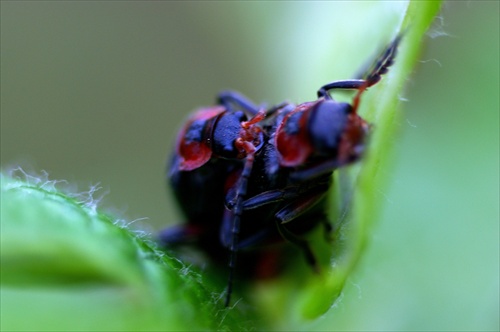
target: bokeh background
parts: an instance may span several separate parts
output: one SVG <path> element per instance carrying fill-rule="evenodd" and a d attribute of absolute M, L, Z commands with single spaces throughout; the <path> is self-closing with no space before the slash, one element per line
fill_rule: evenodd
<path fill-rule="evenodd" d="M 28 171 L 46 170 L 52 179 L 65 179 L 83 191 L 98 183 L 105 195 L 101 206 L 130 221 L 145 218 L 133 225 L 151 232 L 180 220 L 164 182 L 164 162 L 174 143 L 177 129 L 194 108 L 212 103 L 218 90 L 229 88 L 240 90 L 257 102 L 303 101 L 314 99 L 317 88 L 328 81 L 351 77 L 358 67 L 392 36 L 390 27 L 397 24 L 404 2 L 7 2 L 1 1 L 1 164 L 3 172 L 20 165 Z M 364 259 L 346 287 L 342 301 L 323 318 L 312 323 L 311 329 L 499 330 L 499 232 L 499 168 L 500 10 L 498 1 L 446 2 L 425 42 L 426 46 L 414 76 L 409 78 L 399 122 L 400 131 L 394 143 L 395 163 L 388 188 L 384 188 L 385 204 Z"/>

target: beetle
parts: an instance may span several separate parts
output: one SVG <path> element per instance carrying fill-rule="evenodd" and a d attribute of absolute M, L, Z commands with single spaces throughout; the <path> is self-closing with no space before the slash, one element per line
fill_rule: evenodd
<path fill-rule="evenodd" d="M 242 95 L 229 91 L 221 93 L 217 99 L 217 105 L 199 111 L 190 118 L 180 132 L 170 167 L 169 178 L 180 206 L 188 220 L 187 224 L 168 229 L 160 235 L 162 243 L 169 246 L 188 243 L 191 239 L 217 261 L 225 251 L 229 253 L 229 274 L 226 293 L 225 305 L 229 306 L 235 275 L 237 253 L 283 239 L 302 249 L 307 262 L 315 271 L 319 270 L 315 255 L 303 235 L 321 223 L 328 234 L 332 230 L 326 214 L 327 208 L 326 195 L 332 183 L 332 171 L 359 160 L 363 154 L 370 125 L 357 114 L 362 95 L 367 89 L 377 83 L 393 63 L 400 40 L 401 34 L 389 44 L 364 78 L 331 82 L 322 86 L 317 93 L 318 99 L 296 105 L 285 102 L 266 110 L 260 109 Z M 330 94 L 334 90 L 356 90 L 352 103 L 336 102 Z"/>
<path fill-rule="evenodd" d="M 170 227 L 161 232 L 160 237 L 161 244 L 171 247 L 181 244 L 194 243 L 200 246 L 213 257 L 221 256 L 222 247 L 217 245 L 219 234 L 218 228 L 223 217 L 224 209 L 225 182 L 230 174 L 240 171 L 244 168 L 244 159 L 251 159 L 251 155 L 262 146 L 264 141 L 262 129 L 254 124 L 263 118 L 264 112 L 259 110 L 255 105 L 239 93 L 232 91 L 224 91 L 217 96 L 217 105 L 200 109 L 191 115 L 179 132 L 175 146 L 175 151 L 169 163 L 167 177 L 177 203 L 188 221 L 186 224 Z"/>

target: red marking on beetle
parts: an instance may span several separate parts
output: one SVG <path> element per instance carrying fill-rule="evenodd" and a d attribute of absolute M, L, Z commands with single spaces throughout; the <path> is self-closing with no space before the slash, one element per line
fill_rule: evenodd
<path fill-rule="evenodd" d="M 209 161 L 212 156 L 212 151 L 209 140 L 205 137 L 201 140 L 189 140 L 186 136 L 189 128 L 195 121 L 208 122 L 215 118 L 225 111 L 224 106 L 215 106 L 213 107 L 200 109 L 191 116 L 182 130 L 181 130 L 177 139 L 177 153 L 180 157 L 179 169 L 182 171 L 190 171 L 199 168 Z M 205 127 L 209 126 L 209 124 L 205 123 Z"/>
<path fill-rule="evenodd" d="M 343 165 L 350 162 L 352 158 L 355 158 L 360 155 L 362 151 L 358 151 L 363 148 L 364 140 L 369 129 L 367 122 L 360 117 L 354 113 L 349 114 L 347 123 L 340 140 L 338 154 L 338 159 L 339 165 Z"/>
<path fill-rule="evenodd" d="M 308 114 L 304 114 L 314 107 L 314 106 L 323 99 L 320 99 L 314 102 L 307 102 L 299 105 L 292 111 L 286 115 L 277 129 L 277 133 L 275 136 L 275 144 L 281 158 L 280 163 L 282 166 L 293 167 L 303 164 L 313 151 L 313 147 L 310 141 L 307 130 Z M 288 133 L 285 127 L 290 118 L 297 113 L 305 113 L 301 115 L 298 124 L 297 132 L 293 133 Z"/>
<path fill-rule="evenodd" d="M 362 151 L 357 151 L 363 148 L 363 141 L 369 129 L 367 122 L 360 117 L 357 113 L 361 98 L 361 96 L 371 85 L 376 84 L 367 80 L 358 90 L 353 99 L 352 106 L 352 113 L 348 115 L 348 120 L 345 128 L 342 134 L 339 145 L 338 156 L 339 166 L 348 163 L 352 157 L 359 156 Z"/>
<path fill-rule="evenodd" d="M 181 145 L 178 152 L 180 156 L 182 156 L 179 166 L 179 169 L 183 171 L 190 171 L 198 168 L 202 166 L 209 161 L 212 155 L 212 150 L 207 144 L 198 142 L 192 142 Z"/>

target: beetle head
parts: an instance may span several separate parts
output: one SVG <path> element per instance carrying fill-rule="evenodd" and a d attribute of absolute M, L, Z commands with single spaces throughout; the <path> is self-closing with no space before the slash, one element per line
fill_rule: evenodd
<path fill-rule="evenodd" d="M 315 155 L 319 157 L 333 158 L 337 160 L 339 166 L 353 161 L 358 159 L 363 150 L 365 138 L 368 131 L 368 124 L 354 112 L 353 108 L 350 104 L 342 102 L 337 102 L 331 99 L 324 99 L 317 103 L 311 110 L 308 123 L 308 132 Z"/>
<path fill-rule="evenodd" d="M 242 159 L 246 157 L 249 149 L 242 146 L 242 141 L 252 145 L 255 151 L 260 149 L 264 143 L 264 136 L 262 130 L 255 124 L 260 121 L 263 116 L 256 116 L 248 121 L 245 121 L 247 116 L 242 112 L 223 112 L 218 118 L 213 128 L 211 139 L 211 145 L 213 153 L 219 157 L 227 159 Z"/>

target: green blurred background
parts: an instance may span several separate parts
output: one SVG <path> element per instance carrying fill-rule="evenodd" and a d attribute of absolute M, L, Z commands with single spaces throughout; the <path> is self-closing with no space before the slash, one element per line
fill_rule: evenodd
<path fill-rule="evenodd" d="M 405 3 L 401 2 L 1 2 L 1 164 L 4 171 L 18 165 L 32 171 L 46 170 L 52 179 L 66 179 L 81 191 L 98 182 L 106 194 L 102 205 L 129 220 L 148 217 L 134 226 L 151 232 L 180 219 L 164 186 L 164 162 L 173 145 L 177 128 L 195 107 L 212 104 L 216 92 L 227 87 L 241 91 L 257 102 L 275 103 L 286 99 L 296 102 L 314 99 L 317 88 L 328 81 L 350 77 L 372 52 L 389 40 Z M 310 329 L 473 330 L 499 330 L 499 181 L 499 29 L 499 1 L 447 2 L 430 32 L 415 75 L 409 79 L 399 123 L 400 132 L 394 142 L 396 166 L 387 172 L 392 183 L 379 191 L 386 204 L 361 265 L 346 286 L 344 299 L 323 318 L 311 324 Z"/>

